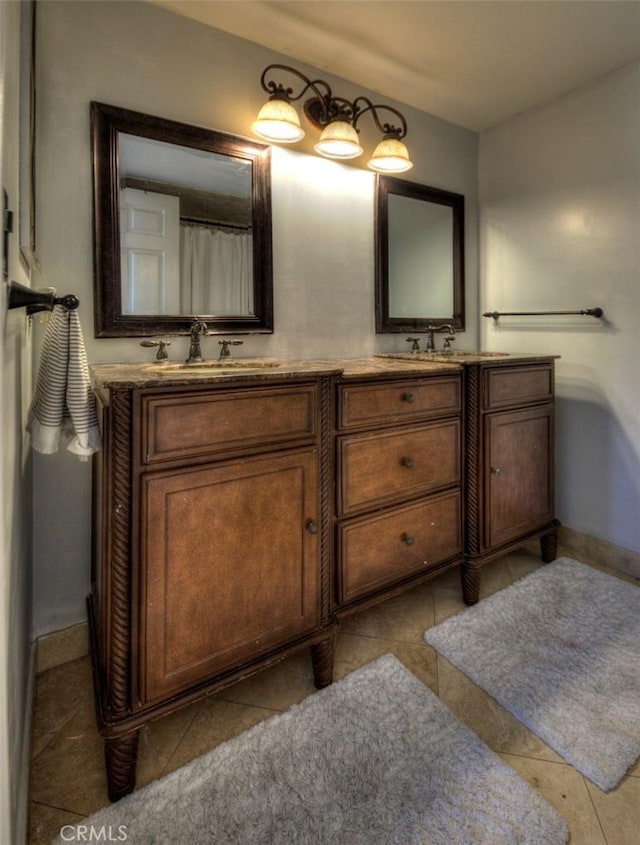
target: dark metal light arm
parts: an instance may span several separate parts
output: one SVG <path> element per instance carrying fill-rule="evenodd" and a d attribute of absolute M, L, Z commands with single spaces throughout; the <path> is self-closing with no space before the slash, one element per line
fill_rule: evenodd
<path fill-rule="evenodd" d="M 359 96 L 353 103 L 353 126 L 357 129 L 357 123 L 362 115 L 368 112 L 371 112 L 376 125 L 379 131 L 386 135 L 391 135 L 399 139 L 405 138 L 407 131 L 407 124 L 403 115 L 396 108 L 383 104 L 373 104 L 367 97 Z M 395 115 L 400 121 L 401 126 L 399 128 L 389 123 L 381 123 L 378 114 L 378 109 L 382 109 Z M 360 102 L 366 103 L 364 107 L 359 106 Z"/>
<path fill-rule="evenodd" d="M 294 68 L 285 65 L 277 64 L 273 64 L 266 67 L 261 76 L 260 83 L 262 88 L 272 97 L 286 99 L 290 101 L 296 101 L 300 99 L 311 89 L 318 99 L 322 102 L 326 109 L 327 103 L 333 99 L 331 87 L 323 79 L 311 80 L 302 73 Z M 294 95 L 293 88 L 289 87 L 285 88 L 281 83 L 277 83 L 272 80 L 267 81 L 267 74 L 274 70 L 282 70 L 295 76 L 304 83 L 303 87 L 298 94 Z"/>
<path fill-rule="evenodd" d="M 407 133 L 407 124 L 403 115 L 396 109 L 388 105 L 372 103 L 367 97 L 361 96 L 352 101 L 342 97 L 334 96 L 331 87 L 325 80 L 319 79 L 312 80 L 296 69 L 285 65 L 273 64 L 266 67 L 261 76 L 260 85 L 272 98 L 283 99 L 294 102 L 303 98 L 311 90 L 315 96 L 304 104 L 305 115 L 321 129 L 334 119 L 343 119 L 353 124 L 354 128 L 362 115 L 371 112 L 378 130 L 384 135 L 391 135 L 401 140 Z M 283 71 L 294 76 L 304 84 L 296 95 L 292 87 L 285 87 L 282 83 L 267 79 L 268 74 L 273 71 Z M 401 123 L 399 128 L 390 123 L 382 123 L 378 114 L 379 109 L 393 114 Z"/>

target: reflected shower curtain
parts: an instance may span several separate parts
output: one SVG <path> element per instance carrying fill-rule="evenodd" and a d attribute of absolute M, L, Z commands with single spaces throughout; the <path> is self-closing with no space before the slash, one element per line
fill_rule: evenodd
<path fill-rule="evenodd" d="M 181 313 L 201 315 L 253 315 L 253 254 L 251 233 L 245 230 L 226 229 L 180 223 Z"/>

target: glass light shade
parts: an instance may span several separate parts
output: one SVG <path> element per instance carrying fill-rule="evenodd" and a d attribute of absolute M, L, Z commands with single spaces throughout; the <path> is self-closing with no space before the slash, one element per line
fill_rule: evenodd
<path fill-rule="evenodd" d="M 359 143 L 358 135 L 354 127 L 346 121 L 336 120 L 327 125 L 323 130 L 319 140 L 314 148 L 317 153 L 328 158 L 342 160 L 355 158 L 362 154 L 363 150 Z"/>
<path fill-rule="evenodd" d="M 409 158 L 408 150 L 403 142 L 397 138 L 393 137 L 386 137 L 377 146 L 370 161 L 368 163 L 368 167 L 376 171 L 385 173 L 400 172 L 409 170 L 413 165 Z"/>
<path fill-rule="evenodd" d="M 280 99 L 273 99 L 266 102 L 259 111 L 256 121 L 252 124 L 251 132 L 268 141 L 279 143 L 294 143 L 302 139 L 305 134 L 301 126 L 297 111 L 288 101 Z"/>

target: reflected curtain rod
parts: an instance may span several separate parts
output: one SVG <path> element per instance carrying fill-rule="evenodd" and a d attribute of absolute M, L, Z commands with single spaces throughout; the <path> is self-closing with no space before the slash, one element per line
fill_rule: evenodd
<path fill-rule="evenodd" d="M 584 315 L 599 318 L 603 317 L 604 313 L 603 309 L 598 307 L 573 311 L 540 311 L 518 312 L 502 312 L 496 311 L 483 313 L 482 317 L 490 317 L 497 321 L 502 316 L 544 316 L 567 315 Z"/>

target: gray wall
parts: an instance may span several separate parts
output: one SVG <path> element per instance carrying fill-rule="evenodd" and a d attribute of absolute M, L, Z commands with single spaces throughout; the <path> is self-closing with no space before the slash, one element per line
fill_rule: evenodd
<path fill-rule="evenodd" d="M 18 843 L 24 841 L 26 825 L 32 669 L 31 639 L 31 460 L 24 428 L 31 389 L 31 344 L 29 327 L 24 311 L 6 311 L 7 284 L 0 282 L 0 313 L 2 317 L 0 351 L 0 427 L 2 447 L 0 468 L 0 843 Z M 17 215 L 19 192 L 18 164 L 19 154 L 18 110 L 19 85 L 20 3 L 2 3 L 0 9 L 0 183 L 7 191 L 10 207 Z M 29 282 L 19 260 L 18 245 L 18 225 L 9 240 L 9 278 L 25 284 Z"/>
<path fill-rule="evenodd" d="M 143 2 L 59 2 L 51 0 L 38 6 L 38 237 L 42 274 L 37 283 L 77 294 L 81 301 L 80 315 L 90 362 L 146 360 L 149 355 L 133 340 L 93 339 L 91 189 L 89 102 L 96 100 L 244 136 L 265 96 L 258 83 L 263 68 L 271 62 L 292 63 L 285 57 Z M 365 169 L 331 162 L 310 154 L 314 138 L 307 138 L 297 148 L 272 148 L 275 334 L 245 339 L 243 354 L 301 358 L 368 355 L 372 352 L 406 348 L 404 336 L 375 336 L 374 322 L 373 251 L 373 174 Z M 84 618 L 84 599 L 89 588 L 90 524 L 90 467 L 65 454 L 35 458 L 35 634 L 60 628 Z M 408 143 L 416 166 L 406 178 L 466 195 L 467 332 L 458 343 L 471 349 L 477 342 L 477 135 L 402 105 L 409 124 Z M 339 93 L 352 98 L 358 93 L 373 94 L 295 62 L 301 70 L 327 78 Z M 365 126 L 363 144 L 372 149 L 376 135 Z M 170 350 L 179 359 L 186 350 L 177 343 Z"/>
<path fill-rule="evenodd" d="M 497 326 L 484 319 L 482 329 L 486 346 L 512 351 L 546 351 L 562 356 L 557 365 L 557 514 L 567 526 L 640 553 L 640 214 L 640 63 L 636 63 L 535 111 L 509 121 L 481 134 L 480 148 L 482 309 L 508 311 L 581 309 L 598 305 L 605 309 L 605 321 L 584 317 L 554 318 L 503 318 Z"/>

